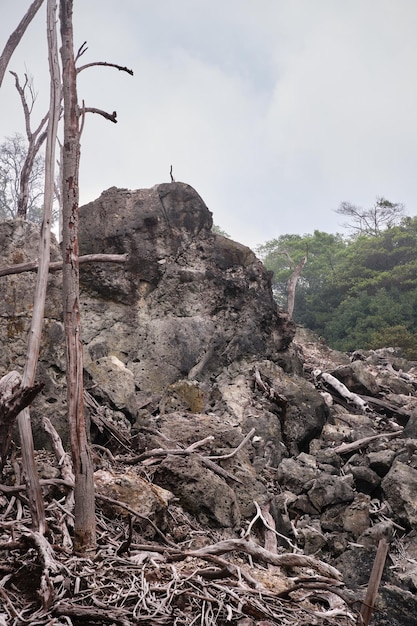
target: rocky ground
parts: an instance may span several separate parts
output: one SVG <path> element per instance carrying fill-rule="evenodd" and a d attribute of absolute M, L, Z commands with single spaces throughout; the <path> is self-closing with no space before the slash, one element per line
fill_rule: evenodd
<path fill-rule="evenodd" d="M 416 625 L 417 553 L 417 364 L 405 361 L 395 349 L 345 354 L 333 351 L 311 333 L 295 326 L 273 301 L 269 274 L 249 249 L 211 232 L 211 214 L 194 190 L 181 182 L 133 192 L 112 188 L 81 211 L 82 254 L 112 253 L 129 255 L 126 268 L 94 265 L 81 273 L 85 359 L 85 401 L 94 453 L 98 534 L 96 554 L 81 559 L 72 552 L 72 475 L 66 447 L 65 398 L 65 362 L 58 273 L 51 276 L 39 373 L 45 388 L 31 408 L 39 469 L 47 507 L 49 533 L 46 539 L 31 530 L 17 438 L 0 483 L 0 625 L 160 624 L 266 626 L 272 624 L 366 624 L 402 626 Z M 32 275 L 4 275 L 4 296 L 0 303 L 0 376 L 24 366 L 26 334 L 30 322 Z M 0 224 L 0 267 L 27 262 L 37 258 L 36 234 L 32 226 L 19 221 Z M 383 569 L 382 577 L 367 587 L 375 561 Z"/>
<path fill-rule="evenodd" d="M 21 481 L 18 449 L 6 467 L 1 491 L 0 554 L 2 611 L 0 615 L 3 624 L 196 624 L 237 624 L 247 626 L 274 624 L 356 624 L 380 539 L 388 541 L 389 550 L 371 624 L 416 624 L 417 540 L 415 533 L 417 468 L 415 428 L 417 397 L 417 370 L 392 350 L 358 353 L 351 357 L 332 351 L 304 329 L 298 330 L 294 344 L 306 374 L 326 400 L 326 415 L 321 428 L 302 451 L 294 450 L 298 436 L 290 428 L 279 459 L 272 438 L 271 423 L 257 423 L 258 416 L 274 415 L 276 424 L 284 425 L 287 401 L 294 388 L 269 362 L 252 362 L 243 373 L 209 387 L 187 380 L 172 386 L 161 398 L 153 397 L 130 429 L 117 429 L 103 408 L 86 395 L 93 426 L 97 497 L 98 551 L 89 559 L 77 559 L 71 552 L 70 484 L 62 479 L 61 464 L 50 451 L 36 453 L 47 501 L 51 544 L 43 544 L 31 530 Z M 319 364 L 366 404 L 348 402 L 317 372 Z M 244 410 L 251 421 L 243 427 L 218 409 L 223 403 Z M 304 388 L 291 402 L 309 402 Z"/>

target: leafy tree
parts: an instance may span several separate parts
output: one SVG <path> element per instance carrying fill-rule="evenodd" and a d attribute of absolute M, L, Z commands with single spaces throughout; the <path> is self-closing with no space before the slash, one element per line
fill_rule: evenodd
<path fill-rule="evenodd" d="M 372 347 L 376 349 L 389 346 L 402 348 L 405 358 L 412 360 L 417 360 L 417 334 L 409 330 L 406 326 L 399 324 L 398 325 L 386 327 L 374 333 L 371 339 Z"/>
<path fill-rule="evenodd" d="M 413 338 L 417 335 L 417 217 L 404 217 L 398 224 L 371 235 L 362 233 L 350 239 L 315 231 L 313 235 L 284 235 L 261 246 L 258 251 L 267 268 L 273 271 L 273 288 L 278 303 L 284 305 L 287 294 L 287 283 L 292 271 L 289 257 L 297 262 L 306 253 L 308 260 L 299 281 L 295 295 L 294 320 L 322 335 L 332 347 L 346 351 L 362 348 L 368 349 L 390 344 L 402 347 L 408 356 L 415 354 L 415 342 Z"/>
<path fill-rule="evenodd" d="M 258 248 L 257 252 L 267 268 L 273 272 L 273 279 L 272 284 L 275 297 L 280 306 L 285 306 L 288 296 L 288 283 L 294 270 L 294 265 L 298 265 L 304 257 L 308 258 L 298 282 L 295 294 L 294 313 L 294 321 L 311 327 L 312 323 L 310 317 L 311 311 L 309 300 L 313 295 L 320 292 L 334 282 L 337 267 L 340 261 L 340 256 L 346 245 L 341 235 L 328 234 L 317 230 L 311 235 L 284 235 L 268 242 Z"/>

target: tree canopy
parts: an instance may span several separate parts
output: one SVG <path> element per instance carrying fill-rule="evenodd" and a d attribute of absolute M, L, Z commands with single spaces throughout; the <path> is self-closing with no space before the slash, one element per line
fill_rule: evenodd
<path fill-rule="evenodd" d="M 399 223 L 371 233 L 363 232 L 350 237 L 318 231 L 305 235 L 284 235 L 266 243 L 257 250 L 267 268 L 273 271 L 273 290 L 278 303 L 285 307 L 288 290 L 287 284 L 292 271 L 289 256 L 295 263 L 307 254 L 307 262 L 297 286 L 295 297 L 294 320 L 320 334 L 332 347 L 346 351 L 361 349 L 374 349 L 389 345 L 402 348 L 408 358 L 417 359 L 417 217 L 402 217 Z"/>

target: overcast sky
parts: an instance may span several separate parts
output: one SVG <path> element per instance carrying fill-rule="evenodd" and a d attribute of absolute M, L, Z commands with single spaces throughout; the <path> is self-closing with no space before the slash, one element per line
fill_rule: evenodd
<path fill-rule="evenodd" d="M 342 232 L 343 219 L 333 211 L 345 200 L 364 207 L 373 205 L 377 196 L 405 204 L 408 215 L 417 215 L 417 0 L 168 0 L 74 0 L 75 46 L 89 44 L 81 62 L 110 61 L 133 69 L 134 77 L 113 69 L 93 68 L 79 74 L 79 99 L 89 106 L 118 112 L 117 125 L 89 114 L 83 134 L 80 186 L 81 204 L 94 199 L 110 186 L 137 189 L 168 181 L 171 163 L 175 179 L 193 185 L 213 213 L 215 222 L 234 239 L 252 247 L 285 233 Z M 45 2 L 8 66 L 22 76 L 26 70 L 33 78 L 39 94 L 34 113 L 34 124 L 46 111 L 49 86 L 45 40 Z M 0 91 L 0 139 L 24 130 L 23 117 L 12 77 L 8 73 Z M 1 0 L 0 50 L 30 4 L 30 0 Z"/>

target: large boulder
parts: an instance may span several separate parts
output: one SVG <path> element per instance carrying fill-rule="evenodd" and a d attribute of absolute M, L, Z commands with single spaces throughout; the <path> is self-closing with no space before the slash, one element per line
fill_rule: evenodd
<path fill-rule="evenodd" d="M 182 378 L 201 379 L 220 372 L 222 368 L 241 358 L 260 354 L 275 361 L 286 361 L 285 352 L 295 333 L 295 326 L 284 313 L 279 311 L 273 299 L 269 274 L 250 249 L 211 231 L 213 217 L 201 198 L 191 186 L 182 183 L 160 184 L 150 189 L 131 191 L 112 188 L 103 193 L 98 199 L 80 209 L 80 254 L 108 253 L 128 254 L 126 265 L 92 264 L 82 267 L 81 280 L 84 308 L 83 319 L 86 363 L 114 355 L 132 371 L 137 389 L 160 392 L 168 385 Z"/>

